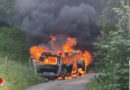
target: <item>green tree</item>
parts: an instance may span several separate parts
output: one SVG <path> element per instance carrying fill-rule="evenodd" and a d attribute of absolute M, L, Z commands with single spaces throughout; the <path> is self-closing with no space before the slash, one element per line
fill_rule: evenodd
<path fill-rule="evenodd" d="M 0 52 L 2 56 L 7 56 L 16 60 L 17 59 L 25 59 L 23 60 L 27 59 L 28 55 L 28 48 L 26 38 L 26 34 L 22 31 L 15 27 L 1 27 L 0 30 Z"/>
<path fill-rule="evenodd" d="M 115 6 L 108 6 L 106 7 L 111 9 L 110 11 L 105 9 L 107 13 L 103 13 L 102 18 L 100 22 L 100 24 L 103 28 L 103 29 L 100 36 L 98 38 L 98 42 L 95 43 L 96 51 L 95 55 L 96 61 L 96 65 L 100 74 L 97 78 L 92 81 L 93 86 L 93 87 L 96 87 L 89 90 L 128 90 L 128 68 L 129 67 L 128 62 L 130 59 L 130 34 L 129 36 L 130 32 L 130 6 L 128 1 L 126 0 L 120 0 L 120 1 L 119 5 Z M 110 2 L 114 4 L 115 4 L 115 0 L 110 0 L 106 3 Z M 113 17 L 110 18 L 108 14 L 112 14 L 113 16 Z M 116 23 L 110 23 L 110 22 L 111 21 Z M 111 18 L 112 18 L 114 19 L 112 20 Z M 90 85 L 91 86 L 92 88 L 92 85 Z M 94 82 L 96 83 L 93 83 Z"/>

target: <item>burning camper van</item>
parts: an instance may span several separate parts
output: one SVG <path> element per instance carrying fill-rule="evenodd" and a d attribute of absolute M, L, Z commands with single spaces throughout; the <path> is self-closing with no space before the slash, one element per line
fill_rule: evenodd
<path fill-rule="evenodd" d="M 62 45 L 62 48 L 54 50 L 54 49 L 52 50 L 45 46 L 44 45 L 34 46 L 30 48 L 31 58 L 33 62 L 41 64 L 40 65 L 37 69 L 38 74 L 40 74 L 42 76 L 49 78 L 54 78 L 59 80 L 62 79 L 71 79 L 75 77 L 77 77 L 84 76 L 86 72 L 87 68 L 88 65 L 92 62 L 92 58 L 91 54 L 87 51 L 82 52 L 81 50 L 77 50 L 73 49 L 73 46 L 76 45 L 76 39 L 74 38 L 69 38 L 71 37 L 67 38 L 66 43 Z M 51 39 L 50 44 L 53 44 L 55 42 L 56 38 L 57 37 L 51 36 Z M 55 48 L 55 46 L 52 47 Z"/>

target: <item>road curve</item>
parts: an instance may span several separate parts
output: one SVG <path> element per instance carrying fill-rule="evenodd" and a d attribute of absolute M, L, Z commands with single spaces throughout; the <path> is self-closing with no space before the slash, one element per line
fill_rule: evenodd
<path fill-rule="evenodd" d="M 55 81 L 51 81 L 47 82 L 32 86 L 30 88 L 24 89 L 27 90 L 85 90 L 86 85 L 89 83 L 91 77 L 92 79 L 93 75 L 89 75 L 89 76 L 79 78 L 75 78 L 70 80 L 65 80 Z"/>

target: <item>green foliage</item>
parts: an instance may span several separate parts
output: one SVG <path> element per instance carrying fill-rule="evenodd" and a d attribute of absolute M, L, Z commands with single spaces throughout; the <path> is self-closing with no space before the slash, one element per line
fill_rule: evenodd
<path fill-rule="evenodd" d="M 22 31 L 14 27 L 1 27 L 0 30 L 0 54 L 3 56 L 9 56 L 7 57 L 12 58 L 16 60 L 18 59 L 19 60 L 27 59 L 29 54 L 28 53 L 28 48 L 26 38 L 26 34 Z"/>
<path fill-rule="evenodd" d="M 33 84 L 39 83 L 40 82 L 44 80 L 44 79 L 36 74 L 32 71 L 31 66 L 30 68 L 28 64 L 29 54 L 28 49 L 29 49 L 26 38 L 26 33 L 15 27 L 9 25 L 14 25 L 14 23 L 18 24 L 17 21 L 18 20 L 22 18 L 18 17 L 17 19 L 12 18 L 14 17 L 14 14 L 16 14 L 14 4 L 15 4 L 15 0 L 0 0 L 0 35 L 0 78 L 1 76 L 4 80 L 5 85 L 6 83 L 6 87 L 2 88 L 0 88 L 0 90 L 20 90 Z M 5 59 L 3 59 L 7 56 L 9 58 L 8 61 L 7 70 L 7 74 L 5 78 L 4 74 L 5 76 Z M 6 23 L 2 22 L 5 21 Z M 15 22 L 12 22 L 13 21 Z"/>
<path fill-rule="evenodd" d="M 96 61 L 96 65 L 98 69 L 99 73 L 99 75 L 94 78 L 90 84 L 90 90 L 128 90 L 128 82 L 129 78 L 128 74 L 129 70 L 129 66 L 128 63 L 130 59 L 130 35 L 129 37 L 130 31 L 130 26 L 129 28 L 130 22 L 130 6 L 123 1 L 125 0 L 121 0 L 120 4 L 118 6 L 110 7 L 114 12 L 113 13 L 108 10 L 106 12 L 108 11 L 109 14 L 113 14 L 115 19 L 112 20 L 116 20 L 116 23 L 112 25 L 111 25 L 108 23 L 103 23 L 105 22 L 108 22 L 110 17 L 109 17 L 105 14 L 103 14 L 103 19 L 105 16 L 105 18 L 104 22 L 103 21 L 100 21 L 100 23 L 104 30 L 102 31 L 100 36 L 98 38 L 98 42 L 95 43 L 96 50 L 97 50 L 95 54 Z M 113 2 L 114 4 L 114 1 Z"/>
<path fill-rule="evenodd" d="M 20 90 L 26 87 L 39 82 L 43 81 L 43 78 L 42 78 L 36 74 L 32 71 L 31 67 L 29 67 L 28 61 L 29 55 L 28 51 L 28 47 L 26 39 L 26 35 L 25 32 L 22 31 L 15 27 L 10 27 L 9 25 L 2 23 L 1 22 L 0 33 L 0 78 L 1 76 L 4 80 L 5 85 L 6 83 L 6 87 L 2 88 L 2 90 Z M 6 56 L 10 59 L 8 59 L 7 68 L 7 73 L 5 78 L 5 56 Z M 2 58 L 3 56 L 4 58 Z"/>
<path fill-rule="evenodd" d="M 2 88 L 2 86 L 0 89 L 3 90 L 22 90 L 24 88 L 34 84 L 42 82 L 44 79 L 38 75 L 34 73 L 27 63 L 22 66 L 22 65 L 21 63 L 17 61 L 17 64 L 16 61 L 8 59 L 7 69 L 7 73 L 5 78 L 5 60 L 4 58 L 0 58 L 0 77 L 2 77 L 4 81 L 5 85 L 6 86 Z"/>
<path fill-rule="evenodd" d="M 114 7 L 119 7 L 120 1 L 118 0 L 103 0 L 105 5 L 104 4 L 105 7 L 103 11 L 102 10 L 102 14 L 100 20 L 98 24 L 100 26 L 105 30 L 111 30 L 116 28 L 115 25 L 116 22 L 117 24 L 117 18 L 115 17 L 116 13 L 111 9 Z"/>
<path fill-rule="evenodd" d="M 33 84 L 39 83 L 40 82 L 44 80 L 43 78 L 34 73 L 28 63 L 29 54 L 28 51 L 28 45 L 26 40 L 26 36 L 25 32 L 24 32 L 19 29 L 15 27 L 12 27 L 8 25 L 5 23 L 1 22 L 0 25 L 0 78 L 1 76 L 4 80 L 5 85 L 6 83 L 6 87 L 0 89 L 5 90 L 20 90 L 24 88 Z M 5 57 L 6 55 L 9 59 L 8 58 L 7 69 L 7 73 L 6 75 L 5 73 Z M 5 74 L 6 76 L 5 78 Z"/>

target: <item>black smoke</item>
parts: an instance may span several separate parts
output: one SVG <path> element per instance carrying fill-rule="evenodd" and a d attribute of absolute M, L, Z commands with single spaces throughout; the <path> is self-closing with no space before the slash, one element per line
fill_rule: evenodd
<path fill-rule="evenodd" d="M 100 14 L 102 10 L 102 5 L 100 1 L 98 0 L 16 0 L 16 4 L 15 8 L 16 8 L 17 15 L 22 16 L 20 27 L 27 32 L 29 41 L 33 45 L 44 44 L 42 43 L 47 44 L 50 39 L 50 35 L 60 36 L 60 40 L 58 41 L 65 41 L 66 38 L 64 37 L 72 37 L 77 38 L 77 48 L 87 49 L 92 47 L 92 43 L 96 40 L 97 35 L 99 34 L 99 30 L 96 24 L 99 19 Z M 63 35 L 63 39 L 62 37 Z"/>

